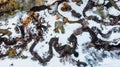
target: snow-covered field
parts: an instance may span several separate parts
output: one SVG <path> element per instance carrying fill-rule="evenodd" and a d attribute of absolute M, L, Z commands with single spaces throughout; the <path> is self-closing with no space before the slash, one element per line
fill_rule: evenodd
<path fill-rule="evenodd" d="M 41 56 L 47 52 L 49 47 L 48 46 L 46 43 L 47 42 L 53 37 L 59 37 L 59 43 L 63 43 L 61 44 L 63 45 L 68 43 L 68 38 L 73 32 L 75 30 L 80 27 L 82 27 L 82 25 L 77 23 L 71 24 L 68 23 L 64 25 L 65 30 L 65 34 L 60 33 L 56 33 L 53 31 L 54 27 L 55 21 L 57 21 L 55 16 L 51 15 L 46 11 L 48 10 L 44 10 L 44 11 L 36 12 L 40 14 L 40 16 L 44 17 L 45 19 L 51 26 L 48 30 L 49 31 L 44 33 L 44 37 L 45 41 L 41 42 L 38 43 L 34 50 L 35 51 L 37 51 Z M 26 50 L 25 52 L 24 50 L 22 54 L 28 56 L 28 58 L 27 59 L 15 58 L 7 58 L 9 57 L 1 58 L 0 61 L 0 66 L 3 67 L 27 67 L 25 66 L 34 67 L 78 67 L 75 65 L 73 65 L 68 62 L 65 62 L 65 64 L 60 62 L 59 54 L 54 50 L 53 51 L 54 55 L 52 59 L 48 63 L 46 66 L 42 66 L 38 61 L 35 61 L 31 60 L 32 56 L 29 51 L 30 50 Z M 90 34 L 86 32 L 83 32 L 83 33 L 77 36 L 78 42 L 78 46 L 77 51 L 79 52 L 79 56 L 80 57 L 76 58 L 73 56 L 71 56 L 75 59 L 85 62 L 87 62 L 86 57 L 89 58 L 90 53 L 95 52 L 97 52 L 97 50 L 93 48 L 88 49 L 90 50 L 83 51 L 84 46 L 83 45 L 84 43 L 89 42 L 91 41 Z M 17 34 L 14 30 L 15 25 L 13 25 L 13 23 L 16 24 L 19 22 L 19 18 L 24 16 L 25 17 L 26 17 L 26 13 L 24 10 L 23 12 L 19 12 L 14 15 L 14 17 L 10 17 L 7 21 L 2 21 L 1 19 L 0 23 L 2 23 L 2 26 L 0 26 L 0 29 L 4 29 L 11 28 L 10 31 L 12 31 L 13 35 L 12 33 L 11 38 L 20 36 L 20 34 Z M 120 65 L 120 60 L 119 56 L 118 58 L 107 56 L 109 57 L 103 58 L 103 59 L 100 63 L 98 60 L 95 65 L 93 62 L 94 67 L 119 67 Z M 83 0 L 83 4 L 80 7 L 75 5 L 76 4 L 71 2 L 68 4 L 70 4 L 72 8 L 81 14 L 82 14 L 83 9 L 87 3 L 88 0 Z M 58 9 L 59 13 L 60 13 L 64 16 L 73 21 L 79 20 L 76 18 L 71 16 L 70 12 L 63 12 Z M 120 38 L 120 32 L 118 33 L 112 33 L 112 35 L 108 38 L 110 39 L 105 39 L 103 40 L 109 41 L 113 41 L 111 40 Z M 102 32 L 105 33 L 114 27 L 120 27 L 120 26 L 107 26 L 103 25 L 102 24 L 103 28 Z M 100 24 L 95 22 L 91 20 L 89 20 L 89 26 L 90 28 L 94 26 L 96 26 L 100 29 L 101 29 Z M 113 8 L 110 8 L 109 11 L 110 14 L 115 15 L 119 15 L 120 13 L 120 12 Z M 30 42 L 27 47 L 27 49 L 29 49 L 31 45 L 32 42 Z M 86 12 L 87 16 L 91 15 L 93 13 Z M 54 0 L 49 0 L 50 5 Z M 42 13 L 46 12 L 47 17 Z M 98 37 L 102 39 L 102 37 L 98 35 Z M 8 25 L 5 24 L 5 22 L 8 22 Z M 101 50 L 102 51 L 101 49 L 99 52 L 98 50 L 98 56 Z M 32 25 L 29 25 L 29 27 L 32 27 Z M 87 67 L 91 67 L 89 64 Z M 108 51 L 107 54 L 109 55 Z M 61 4 L 59 7 L 60 8 Z M 6 35 L 5 37 L 7 37 Z M 120 5 L 120 2 L 119 3 Z"/>

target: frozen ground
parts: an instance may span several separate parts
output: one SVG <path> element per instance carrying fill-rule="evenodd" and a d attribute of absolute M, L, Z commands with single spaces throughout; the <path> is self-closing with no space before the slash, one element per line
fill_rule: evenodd
<path fill-rule="evenodd" d="M 13 59 L 6 57 L 4 59 L 0 59 L 0 66 L 4 67 L 27 67 L 25 66 L 34 67 L 77 67 L 75 66 L 74 66 L 68 62 L 67 62 L 64 64 L 60 62 L 59 63 L 60 59 L 59 57 L 58 59 L 59 56 L 56 51 L 54 51 L 54 55 L 50 62 L 49 62 L 47 66 L 43 66 L 37 61 L 35 61 L 31 60 L 32 55 L 28 52 L 30 51 L 24 51 L 23 54 L 29 56 L 27 59 L 21 59 L 11 58 Z M 64 44 L 68 43 L 67 39 L 73 32 L 76 28 L 81 27 L 81 25 L 76 23 L 74 24 L 66 24 L 64 25 L 65 29 L 65 34 L 59 33 L 55 33 L 53 32 L 55 19 L 55 16 L 52 16 L 47 13 L 47 12 L 46 10 L 47 15 L 48 16 L 44 18 L 49 22 L 49 23 L 52 27 L 48 29 L 50 30 L 46 33 L 45 34 L 44 39 L 45 37 L 45 41 L 41 43 L 38 43 L 41 45 L 37 45 L 35 48 L 35 52 L 36 51 L 41 55 L 42 55 L 46 52 L 48 51 L 48 46 L 46 44 L 50 39 L 52 37 L 59 37 L 59 42 L 63 44 Z M 74 59 L 78 59 L 84 62 L 87 62 L 85 58 L 85 56 L 89 55 L 89 52 L 85 53 L 82 50 L 83 46 L 82 45 L 83 43 L 90 42 L 90 37 L 89 33 L 85 32 L 84 33 L 78 36 L 77 35 L 78 40 L 78 44 L 79 44 L 77 51 L 79 52 L 79 57 Z M 0 28 L 4 28 L 5 29 L 9 27 L 11 28 L 10 30 L 15 34 L 12 34 L 12 38 L 13 37 L 19 36 L 19 34 L 16 34 L 13 28 L 16 26 L 12 25 L 12 23 L 17 23 L 19 18 L 20 17 L 26 14 L 25 12 L 19 12 L 13 17 L 9 18 L 7 22 L 9 22 L 9 24 L 7 26 L 3 23 L 6 21 L 0 21 L 0 23 L 4 24 Z M 103 61 L 99 62 L 97 66 L 95 67 L 119 67 L 120 65 L 120 59 L 113 58 L 109 57 L 106 57 L 108 58 L 104 58 Z M 84 0 L 82 5 L 80 6 L 82 7 L 75 6 L 75 4 L 73 3 L 68 3 L 72 5 L 72 8 L 82 14 L 82 11 L 86 4 L 88 0 Z M 66 17 L 67 17 L 71 20 L 77 20 L 77 18 L 72 17 L 69 12 L 62 12 L 59 10 L 60 13 Z M 118 33 L 112 33 L 111 37 L 108 39 L 105 40 L 112 41 L 114 39 L 120 38 L 120 34 Z M 96 26 L 99 28 L 100 28 L 100 24 L 97 23 L 90 20 L 91 21 L 87 21 L 89 22 L 89 27 Z M 106 31 L 107 31 L 114 27 L 115 26 L 104 26 L 103 24 L 103 30 L 102 32 L 106 33 Z M 113 14 L 115 15 L 120 13 L 120 11 L 116 11 L 113 7 L 113 9 L 111 8 L 109 12 L 112 11 L 112 15 Z M 44 16 L 42 10 L 41 12 L 37 12 L 42 16 Z M 29 44 L 28 46 L 28 50 L 30 48 L 31 44 Z M 92 14 L 88 12 L 87 15 L 88 15 Z M 52 2 L 52 0 L 48 0 L 50 1 L 51 4 Z M 90 67 L 89 65 L 86 67 Z M 100 36 L 99 36 L 97 37 L 102 37 Z M 120 27 L 119 25 L 118 27 Z M 120 5 L 120 2 L 119 3 Z M 52 36 L 51 35 L 52 33 Z M 42 47 L 43 46 L 45 47 Z M 13 66 L 12 65 L 13 63 Z"/>

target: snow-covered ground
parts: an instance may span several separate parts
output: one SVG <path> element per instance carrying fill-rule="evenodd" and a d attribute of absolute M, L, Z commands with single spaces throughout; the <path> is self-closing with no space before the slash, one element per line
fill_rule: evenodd
<path fill-rule="evenodd" d="M 65 34 L 60 33 L 56 33 L 53 31 L 54 27 L 54 23 L 56 20 L 55 16 L 49 15 L 47 12 L 47 10 L 45 10 L 47 17 L 43 14 L 44 11 L 37 12 L 41 15 L 39 16 L 44 16 L 45 20 L 48 21 L 48 22 L 52 27 L 49 28 L 47 33 L 46 31 L 44 34 L 44 37 L 45 41 L 41 42 L 38 43 L 34 50 L 35 51 L 37 51 L 41 56 L 47 52 L 49 47 L 48 46 L 46 43 L 47 42 L 51 39 L 49 38 L 55 37 L 59 37 L 59 43 L 63 43 L 61 44 L 63 45 L 68 43 L 68 37 L 72 34 L 75 29 L 82 26 L 81 24 L 76 24 L 78 23 L 72 24 L 68 24 L 68 23 L 64 25 L 65 30 Z M 23 55 L 27 55 L 28 57 L 27 59 L 23 59 L 19 58 L 18 59 L 14 58 L 9 58 L 7 57 L 0 59 L 0 66 L 7 67 L 23 67 L 27 66 L 32 67 L 77 67 L 73 65 L 68 62 L 67 62 L 64 64 L 60 62 L 59 54 L 54 50 L 53 51 L 54 55 L 50 62 L 48 62 L 47 66 L 43 66 L 37 61 L 35 61 L 31 60 L 32 56 L 29 51 L 29 50 L 25 51 L 23 51 Z M 82 43 L 83 44 L 87 42 L 90 42 L 91 41 L 89 33 L 86 32 L 82 33 L 83 34 L 77 36 L 78 40 L 78 45 L 79 43 L 77 51 L 79 52 L 79 56 L 78 58 L 72 57 L 75 59 L 79 59 L 80 61 L 87 62 L 86 57 L 88 57 L 89 53 L 92 52 L 96 51 L 97 50 L 90 48 L 92 49 L 88 50 L 89 52 L 85 52 L 84 54 Z M 26 15 L 26 12 L 18 12 L 14 17 L 10 17 L 7 21 L 0 21 L 0 23 L 4 24 L 1 26 L 0 27 L 1 29 L 5 29 L 10 27 L 11 29 L 9 30 L 13 32 L 11 33 L 15 33 L 10 37 L 15 37 L 20 36 L 20 34 L 16 34 L 14 30 L 15 25 L 13 25 L 13 23 L 17 24 L 19 20 L 19 18 L 23 16 L 26 17 L 23 15 Z M 96 67 L 118 67 L 120 66 L 119 62 L 120 64 L 120 59 L 118 58 L 119 59 L 108 57 L 104 58 L 102 58 L 104 59 L 95 66 Z M 71 2 L 68 4 L 70 4 L 72 8 L 81 14 L 82 14 L 83 9 L 87 3 L 88 0 L 83 0 L 83 4 L 79 7 L 75 5 L 76 4 Z M 67 18 L 74 21 L 79 19 L 76 18 L 71 16 L 70 12 L 61 12 L 60 9 L 58 9 L 61 14 L 66 17 L 69 17 Z M 112 34 L 109 39 L 106 39 L 104 40 L 111 41 L 114 39 L 116 39 L 120 38 L 120 34 L 118 33 L 112 33 Z M 89 27 L 91 28 L 92 26 L 96 26 L 100 29 L 101 29 L 100 24 L 95 22 L 91 20 L 87 21 L 89 22 Z M 116 9 L 112 8 L 110 8 L 109 11 L 112 15 L 119 15 L 120 13 L 120 11 L 116 11 Z M 104 26 L 103 24 L 103 28 L 102 32 L 105 33 L 114 27 L 115 26 Z M 28 50 L 30 48 L 31 44 L 32 43 L 29 43 L 27 48 Z M 50 5 L 54 0 L 49 0 L 50 2 L 49 1 Z M 88 12 L 88 14 L 86 11 L 87 15 L 91 15 L 92 14 Z M 8 22 L 8 25 L 6 25 L 3 23 Z M 103 37 L 99 36 L 97 37 L 101 38 Z M 90 67 L 89 65 L 86 67 Z M 120 27 L 119 25 L 118 27 Z M 120 5 L 120 2 L 119 3 Z"/>

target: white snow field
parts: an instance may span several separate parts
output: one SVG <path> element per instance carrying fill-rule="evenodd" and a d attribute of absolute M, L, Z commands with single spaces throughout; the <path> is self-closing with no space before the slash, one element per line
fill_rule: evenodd
<path fill-rule="evenodd" d="M 44 17 L 45 19 L 51 26 L 48 30 L 49 31 L 44 33 L 44 37 L 45 41 L 41 42 L 38 43 L 34 50 L 34 51 L 38 51 L 36 52 L 41 56 L 47 52 L 49 47 L 46 43 L 47 42 L 53 37 L 59 37 L 59 43 L 63 43 L 61 44 L 63 45 L 68 43 L 68 38 L 73 32 L 75 30 L 80 27 L 82 27 L 82 25 L 77 23 L 71 24 L 68 23 L 64 25 L 65 30 L 65 34 L 60 33 L 56 33 L 53 31 L 55 22 L 56 20 L 55 16 L 51 15 L 46 11 L 48 10 L 43 10 L 45 11 L 36 12 L 40 14 L 40 16 Z M 15 58 L 11 58 L 7 57 L 3 58 L 0 59 L 0 67 L 28 67 L 26 66 L 33 67 L 78 67 L 75 65 L 73 65 L 67 61 L 66 60 L 65 64 L 60 62 L 59 54 L 53 49 L 54 56 L 53 57 L 50 61 L 46 66 L 42 66 L 38 61 L 34 61 L 30 59 L 33 57 L 30 53 L 29 50 L 23 51 L 22 55 L 28 56 L 28 58 L 27 59 Z M 91 41 L 91 37 L 89 33 L 87 32 L 83 32 L 83 33 L 77 36 L 78 42 L 78 46 L 77 50 L 79 54 L 79 57 L 77 58 L 76 59 L 73 55 L 72 57 L 77 60 L 79 60 L 83 62 L 89 62 L 85 59 L 87 58 L 91 58 L 90 53 L 91 53 L 95 52 L 99 54 L 97 55 L 101 57 L 101 52 L 104 50 L 99 50 L 98 52 L 95 48 L 91 48 L 85 51 L 82 50 L 86 47 L 83 46 L 84 43 L 89 42 Z M 0 26 L 0 29 L 4 29 L 11 28 L 10 31 L 12 31 L 13 35 L 12 33 L 11 38 L 15 37 L 19 37 L 20 35 L 21 34 L 17 34 L 14 30 L 15 25 L 13 25 L 13 23 L 17 24 L 19 21 L 19 19 L 20 17 L 25 18 L 27 17 L 27 15 L 25 11 L 21 12 L 19 12 L 14 15 L 14 16 L 7 19 L 7 21 L 0 20 L 0 24 L 1 23 L 4 25 Z M 109 55 L 110 53 L 106 51 L 106 52 L 108 55 L 108 57 L 104 58 L 102 58 L 102 61 L 95 61 L 96 64 L 93 63 L 93 67 L 120 67 L 120 58 L 118 55 L 117 58 L 113 57 L 112 57 Z M 83 0 L 83 4 L 80 5 L 82 6 L 76 6 L 76 4 L 71 2 L 71 0 L 70 1 L 69 5 L 70 4 L 72 8 L 81 14 L 82 14 L 83 9 L 86 5 L 88 1 L 89 0 Z M 78 20 L 77 18 L 73 17 L 72 17 L 70 12 L 62 12 L 60 9 L 61 5 L 59 5 L 58 11 L 64 16 L 69 18 L 67 19 L 74 21 Z M 98 37 L 104 40 L 109 41 L 113 41 L 111 40 L 120 38 L 120 33 L 112 33 L 110 37 L 107 39 L 102 38 L 99 34 Z M 108 13 L 110 13 L 112 15 L 119 15 L 120 13 L 120 11 L 116 10 L 114 7 L 110 7 Z M 103 29 L 102 32 L 105 33 L 114 27 L 120 27 L 119 25 L 112 26 L 108 26 L 102 25 Z M 95 26 L 100 29 L 101 29 L 100 24 L 95 22 L 91 20 L 89 20 L 89 26 L 90 28 L 94 26 Z M 87 16 L 92 15 L 97 15 L 91 12 L 92 11 L 87 11 L 86 14 Z M 48 0 L 48 3 L 46 4 L 50 4 L 56 0 Z M 29 49 L 33 42 L 33 41 L 28 44 L 27 49 Z M 7 51 L 3 48 L 4 49 L 0 49 L 3 53 Z M 31 23 L 28 28 L 33 27 L 34 27 Z M 5 22 L 8 22 L 8 25 L 5 25 Z M 46 17 L 43 13 L 45 12 L 47 16 Z M 100 2 L 101 4 L 103 0 L 99 0 Z M 88 63 L 87 67 L 91 67 Z M 116 3 L 119 5 L 120 5 L 120 2 Z M 113 52 L 114 55 L 114 51 L 110 51 Z M 6 35 L 5 37 L 7 37 Z M 81 65 L 80 67 L 82 67 Z"/>

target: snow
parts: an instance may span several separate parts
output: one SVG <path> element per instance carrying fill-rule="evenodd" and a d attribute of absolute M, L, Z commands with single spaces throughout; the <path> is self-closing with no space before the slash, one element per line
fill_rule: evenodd
<path fill-rule="evenodd" d="M 56 1 L 58 0 L 47 0 L 47 4 L 51 4 L 55 2 Z"/>
<path fill-rule="evenodd" d="M 76 24 L 78 23 L 72 24 L 68 24 L 68 23 L 64 25 L 65 29 L 65 34 L 59 33 L 57 33 L 53 32 L 54 26 L 55 20 L 56 22 L 55 16 L 53 16 L 49 15 L 46 11 L 47 17 L 44 17 L 47 21 L 52 27 L 48 29 L 49 31 L 44 33 L 45 37 L 44 35 L 45 41 L 43 42 L 39 42 L 35 48 L 34 51 L 37 51 L 41 57 L 42 56 L 47 52 L 49 47 L 49 46 L 45 43 L 49 41 L 51 37 L 59 37 L 59 43 L 63 43 L 61 44 L 63 45 L 68 43 L 68 37 L 72 34 L 75 29 L 81 27 L 81 24 Z M 0 59 L 0 66 L 9 67 L 23 67 L 27 66 L 32 67 L 57 67 L 55 66 L 60 67 L 77 67 L 73 65 L 68 62 L 65 62 L 65 64 L 60 62 L 59 54 L 53 49 L 54 56 L 53 57 L 50 62 L 49 61 L 47 66 L 43 66 L 37 61 L 35 61 L 31 60 L 32 56 L 29 51 L 30 50 L 25 51 L 24 50 L 22 54 L 26 56 L 26 55 L 30 57 L 26 59 L 24 59 L 4 58 L 4 60 Z M 82 43 L 83 44 L 87 42 L 90 42 L 91 41 L 89 33 L 85 32 L 83 32 L 83 33 L 77 36 L 78 40 L 78 47 L 77 51 L 78 51 L 80 56 L 77 58 L 73 57 L 76 59 L 79 59 L 80 61 L 87 62 L 85 57 L 87 56 L 88 58 L 91 57 L 91 56 L 88 57 L 89 53 L 95 52 L 94 48 L 92 48 L 89 50 L 88 51 L 90 52 L 84 53 L 82 49 L 83 49 Z M 14 34 L 10 37 L 15 37 L 20 36 L 20 34 L 16 34 L 14 30 L 15 25 L 11 25 L 14 23 L 17 24 L 19 17 L 23 16 L 22 17 L 24 20 L 27 16 L 25 12 L 19 12 L 21 13 L 17 13 L 14 17 L 8 19 L 8 21 L 7 21 L 9 25 L 7 26 L 4 25 L 0 27 L 0 28 L 5 29 L 10 28 L 8 27 L 12 28 L 9 30 L 12 31 Z M 99 62 L 99 65 L 95 66 L 98 67 L 119 67 L 120 65 L 120 61 L 119 59 L 115 59 L 107 57 L 108 58 L 104 58 L 102 62 Z M 71 2 L 68 4 L 73 5 L 71 7 L 78 12 L 82 14 L 83 9 L 87 3 L 88 0 L 84 0 L 82 5 L 80 6 L 82 7 L 75 6 L 75 3 L 71 3 Z M 60 4 L 58 11 L 59 9 L 59 11 L 63 16 L 68 17 L 68 19 L 75 21 L 79 19 L 76 19 L 78 18 L 72 17 L 70 12 L 64 12 L 60 11 L 60 6 L 61 6 Z M 118 33 L 112 33 L 112 34 L 109 39 L 107 39 L 105 40 L 112 41 L 113 39 L 117 39 L 120 38 L 120 34 Z M 119 11 L 112 7 L 112 8 L 109 9 L 109 13 L 116 16 L 120 14 L 120 11 Z M 94 26 L 99 27 L 97 28 L 101 29 L 100 24 L 95 22 L 91 20 L 87 21 L 89 22 L 89 26 L 90 28 Z M 114 27 L 117 27 L 115 26 L 104 26 L 103 24 L 103 28 L 102 32 L 105 33 Z M 90 15 L 96 15 L 92 13 L 93 12 L 88 11 L 85 13 L 89 16 Z M 40 16 L 44 16 L 44 11 L 38 12 L 40 14 Z M 28 50 L 33 42 L 33 39 L 32 42 L 29 43 L 27 48 Z M 52 2 L 56 0 L 47 0 L 49 1 L 48 4 L 54 3 Z M 100 2 L 101 4 L 102 2 L 103 1 L 99 0 Z M 5 21 L 0 21 L 2 23 Z M 10 65 L 13 63 L 13 66 Z M 31 25 L 30 27 L 32 27 Z M 100 36 L 99 38 L 101 38 Z M 89 65 L 88 67 L 90 67 Z"/>
<path fill-rule="evenodd" d="M 80 5 L 82 6 L 76 6 L 76 4 L 72 2 L 67 3 L 70 5 L 73 5 L 71 7 L 74 11 L 75 9 L 77 13 L 78 11 L 81 15 L 83 10 L 83 9 L 86 5 L 88 1 L 89 0 L 85 0 L 82 2 L 84 3 Z M 61 11 L 60 8 L 62 5 L 61 3 L 58 7 L 58 12 L 62 14 L 63 16 L 68 18 L 70 20 L 75 21 L 79 19 L 77 18 L 76 18 L 72 16 L 71 17 L 71 12 L 70 11 L 64 12 Z M 84 16 L 80 17 L 83 18 L 83 17 Z"/>
<path fill-rule="evenodd" d="M 116 16 L 118 16 L 120 13 L 120 11 L 115 9 L 116 8 L 112 7 L 111 8 L 110 7 L 108 11 L 109 13 L 110 14 Z"/>
<path fill-rule="evenodd" d="M 120 60 L 116 59 L 109 58 L 105 58 L 102 63 L 99 64 L 101 65 L 96 67 L 119 67 L 120 61 Z"/>

